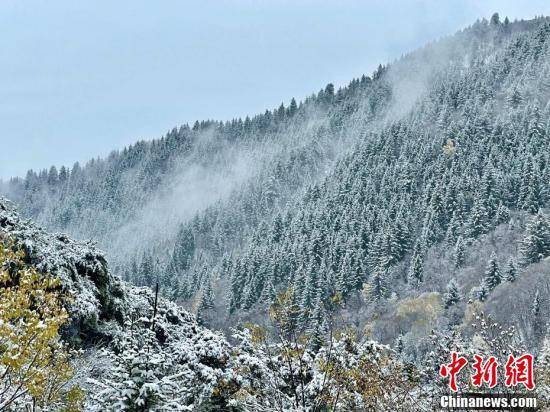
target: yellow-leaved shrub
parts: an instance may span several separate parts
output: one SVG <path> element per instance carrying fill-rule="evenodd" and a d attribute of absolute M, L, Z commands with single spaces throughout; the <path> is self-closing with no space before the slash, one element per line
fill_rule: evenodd
<path fill-rule="evenodd" d="M 74 403 L 74 398 L 83 398 L 77 394 L 78 387 L 66 388 L 73 374 L 70 364 L 72 352 L 61 340 L 59 333 L 61 326 L 70 318 L 64 305 L 66 298 L 62 293 L 59 279 L 39 273 L 34 267 L 25 263 L 23 251 L 15 247 L 12 241 L 0 237 L 0 411 L 28 409 L 35 410 L 56 404 L 61 408 L 69 406 L 71 410 L 80 409 Z"/>

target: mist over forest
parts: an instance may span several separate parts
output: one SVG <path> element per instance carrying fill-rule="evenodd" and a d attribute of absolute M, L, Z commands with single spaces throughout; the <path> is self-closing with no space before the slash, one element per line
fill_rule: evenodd
<path fill-rule="evenodd" d="M 431 396 L 446 391 L 446 382 L 434 382 L 440 366 L 455 349 L 468 354 L 530 351 L 539 363 L 537 397 L 541 403 L 550 397 L 550 18 L 511 21 L 496 14 L 390 62 L 338 89 L 330 83 L 306 98 L 295 97 L 260 114 L 224 121 L 208 120 L 177 126 L 158 139 L 138 142 L 102 158 L 28 173 L 0 183 L 3 200 L 0 216 L 2 231 L 26 250 L 28 263 L 61 278 L 64 289 L 82 298 L 68 308 L 73 324 L 59 332 L 64 340 L 88 350 L 89 363 L 100 365 L 97 372 L 83 368 L 91 379 L 75 378 L 85 394 L 85 410 L 305 410 L 431 410 Z M 133 377 L 131 364 L 137 359 L 152 374 Z M 373 372 L 366 384 L 353 374 L 362 368 Z M 145 345 L 160 357 L 154 359 L 138 350 Z"/>

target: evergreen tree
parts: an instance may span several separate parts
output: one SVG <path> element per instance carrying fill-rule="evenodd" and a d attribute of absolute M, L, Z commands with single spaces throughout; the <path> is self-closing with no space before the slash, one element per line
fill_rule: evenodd
<path fill-rule="evenodd" d="M 486 268 L 483 282 L 489 292 L 501 283 L 502 278 L 500 272 L 496 254 L 494 251 L 491 255 Z"/>
<path fill-rule="evenodd" d="M 262 294 L 260 298 L 261 301 L 268 305 L 272 303 L 275 298 L 277 294 L 273 281 L 269 279 L 266 284 L 266 287 L 263 289 Z"/>
<path fill-rule="evenodd" d="M 307 319 L 311 314 L 315 300 L 318 294 L 317 291 L 317 272 L 315 268 L 311 262 L 307 269 L 304 277 L 305 279 L 305 285 L 302 291 L 300 305 L 301 319 L 305 325 Z"/>
<path fill-rule="evenodd" d="M 47 183 L 51 188 L 55 188 L 56 185 L 57 187 L 58 179 L 58 172 L 56 167 L 55 166 L 51 166 L 51 168 L 49 170 L 47 177 Z"/>
<path fill-rule="evenodd" d="M 231 274 L 230 300 L 229 307 L 229 313 L 233 313 L 241 306 L 243 298 L 243 292 L 245 285 L 246 277 L 243 272 L 244 270 L 239 260 L 234 269 Z"/>
<path fill-rule="evenodd" d="M 126 279 L 132 282 L 137 283 L 139 278 L 140 272 L 136 259 L 136 257 L 135 256 L 132 260 L 128 274 L 126 275 Z"/>
<path fill-rule="evenodd" d="M 293 117 L 296 114 L 297 110 L 297 104 L 295 99 L 293 97 L 288 108 L 288 115 L 289 117 Z"/>
<path fill-rule="evenodd" d="M 141 263 L 139 269 L 139 274 L 138 281 L 140 285 L 145 286 L 150 286 L 154 285 L 155 281 L 155 270 L 153 262 L 153 258 L 150 252 L 146 252 L 142 258 Z"/>
<path fill-rule="evenodd" d="M 314 306 L 309 322 L 308 328 L 308 332 L 310 336 L 310 344 L 314 351 L 320 349 L 325 342 L 325 338 L 327 331 L 326 316 L 320 294 L 318 294 L 315 299 Z"/>
<path fill-rule="evenodd" d="M 522 178 L 522 183 L 520 191 L 520 195 L 519 204 L 520 208 L 530 213 L 537 213 L 540 205 L 540 187 L 539 183 L 540 179 L 538 173 L 538 167 L 536 162 L 532 159 L 531 159 L 525 163 Z"/>
<path fill-rule="evenodd" d="M 460 234 L 460 230 L 462 223 L 458 212 L 454 211 L 451 219 L 448 225 L 447 230 L 445 237 L 446 243 L 450 246 L 455 246 L 457 241 Z"/>
<path fill-rule="evenodd" d="M 536 290 L 535 293 L 531 310 L 532 315 L 536 318 L 537 317 L 540 315 L 540 294 L 539 290 Z"/>
<path fill-rule="evenodd" d="M 505 280 L 509 282 L 513 282 L 516 280 L 517 276 L 517 267 L 515 259 L 512 257 L 510 257 L 507 263 L 503 276 L 504 280 Z"/>
<path fill-rule="evenodd" d="M 489 290 L 487 286 L 483 281 L 481 285 L 477 290 L 477 297 L 481 302 L 485 301 L 489 293 Z"/>
<path fill-rule="evenodd" d="M 501 203 L 500 203 L 496 211 L 495 218 L 495 226 L 496 226 L 500 224 L 507 223 L 510 219 L 510 212 L 508 208 Z"/>
<path fill-rule="evenodd" d="M 453 254 L 453 261 L 455 268 L 460 268 L 464 265 L 465 261 L 465 245 L 463 240 L 461 236 L 459 236 L 456 243 Z"/>
<path fill-rule="evenodd" d="M 490 227 L 489 222 L 489 213 L 487 209 L 487 204 L 486 200 L 482 196 L 484 195 L 478 194 L 474 202 L 473 208 L 470 212 L 470 216 L 467 227 L 467 233 L 470 238 L 477 238 L 479 235 L 487 233 Z"/>
<path fill-rule="evenodd" d="M 413 254 L 411 260 L 407 277 L 408 282 L 412 285 L 416 285 L 423 281 L 424 272 L 423 263 L 423 256 L 420 244 L 418 242 L 414 248 Z"/>
<path fill-rule="evenodd" d="M 214 296 L 211 282 L 212 281 L 208 280 L 201 294 L 200 302 L 197 309 L 197 320 L 200 324 L 205 325 L 209 324 L 210 316 L 210 311 L 214 309 Z"/>
<path fill-rule="evenodd" d="M 458 285 L 455 278 L 452 278 L 446 287 L 446 290 L 443 296 L 443 302 L 446 309 L 453 305 L 457 303 L 461 300 L 461 296 L 459 290 Z"/>
<path fill-rule="evenodd" d="M 190 268 L 195 251 L 195 238 L 192 229 L 187 225 L 181 225 L 176 238 L 172 258 L 173 265 L 177 272 L 186 271 Z"/>
<path fill-rule="evenodd" d="M 65 166 L 61 166 L 59 173 L 59 175 L 58 180 L 60 184 L 64 184 L 68 181 L 69 177 L 69 173 Z"/>
<path fill-rule="evenodd" d="M 387 298 L 389 295 L 389 291 L 387 279 L 388 273 L 387 271 L 379 270 L 375 271 L 369 284 L 370 290 L 369 289 L 370 294 L 370 298 L 375 301 L 379 301 L 379 300 Z"/>
<path fill-rule="evenodd" d="M 543 258 L 550 255 L 550 226 L 545 216 L 540 212 L 528 222 L 525 238 L 521 241 L 520 248 L 522 264 L 526 265 L 532 263 L 538 262 Z"/>
<path fill-rule="evenodd" d="M 272 233 L 272 238 L 273 242 L 277 243 L 280 241 L 283 234 L 284 227 L 283 220 L 280 214 L 277 214 L 273 222 Z"/>

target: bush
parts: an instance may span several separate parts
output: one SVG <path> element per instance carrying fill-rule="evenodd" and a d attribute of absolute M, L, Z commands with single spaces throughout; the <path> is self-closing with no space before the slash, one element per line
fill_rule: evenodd
<path fill-rule="evenodd" d="M 0 410 L 20 410 L 32 404 L 32 410 L 49 406 L 54 404 L 66 410 L 78 410 L 83 398 L 78 395 L 78 388 L 74 387 L 67 390 L 68 383 L 73 374 L 69 360 L 74 353 L 60 340 L 59 329 L 68 319 L 68 314 L 64 306 L 65 298 L 60 291 L 60 280 L 39 273 L 34 267 L 24 264 L 24 253 L 16 248 L 12 242 L 5 239 L 0 239 Z"/>

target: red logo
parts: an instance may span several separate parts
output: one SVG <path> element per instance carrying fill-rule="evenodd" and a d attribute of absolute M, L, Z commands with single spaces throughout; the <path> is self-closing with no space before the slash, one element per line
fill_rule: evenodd
<path fill-rule="evenodd" d="M 505 384 L 508 387 L 514 387 L 521 383 L 529 390 L 533 390 L 535 386 L 533 379 L 533 367 L 534 359 L 532 354 L 525 354 L 517 358 L 510 354 L 506 363 L 505 368 L 506 377 Z"/>
<path fill-rule="evenodd" d="M 460 356 L 455 351 L 451 355 L 452 359 L 450 363 L 441 365 L 440 370 L 440 375 L 444 378 L 449 377 L 449 386 L 453 392 L 457 392 L 458 390 L 456 381 L 456 377 L 461 370 L 466 366 L 468 362 L 466 358 Z"/>
<path fill-rule="evenodd" d="M 516 357 L 509 355 L 505 367 L 505 386 L 512 387 L 522 384 L 529 390 L 533 390 L 535 386 L 533 379 L 533 371 L 534 357 L 530 354 L 526 354 Z M 470 377 L 472 385 L 476 387 L 481 387 L 483 383 L 487 384 L 489 388 L 495 387 L 498 382 L 498 372 L 499 364 L 494 356 L 490 356 L 485 360 L 481 355 L 474 355 L 474 360 L 472 367 L 474 372 Z M 458 392 L 457 377 L 461 370 L 468 364 L 468 360 L 456 352 L 451 352 L 451 362 L 447 364 L 441 364 L 439 372 L 440 376 L 444 378 L 449 378 L 449 388 L 454 392 Z"/>
<path fill-rule="evenodd" d="M 498 378 L 497 375 L 497 370 L 498 364 L 494 356 L 490 356 L 487 361 L 483 364 L 483 358 L 478 355 L 474 355 L 475 361 L 473 365 L 475 372 L 471 377 L 471 381 L 474 386 L 479 387 L 481 386 L 483 382 L 487 383 L 490 389 L 496 386 Z"/>

